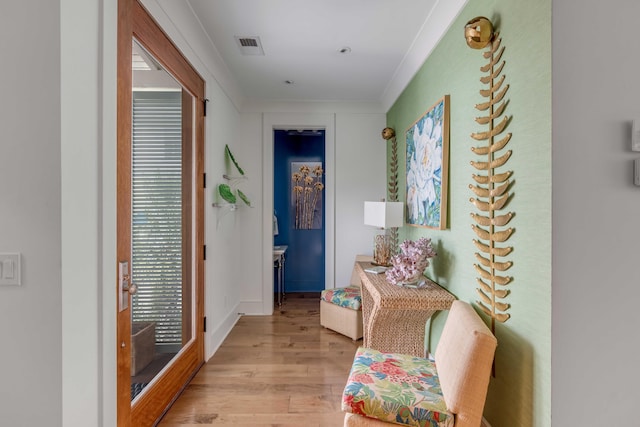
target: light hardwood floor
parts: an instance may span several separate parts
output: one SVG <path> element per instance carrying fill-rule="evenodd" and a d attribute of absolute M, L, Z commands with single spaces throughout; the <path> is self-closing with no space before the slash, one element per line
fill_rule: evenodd
<path fill-rule="evenodd" d="M 273 316 L 243 316 L 234 327 L 218 351 L 200 370 L 158 425 L 162 427 L 216 425 L 236 426 L 323 427 L 342 426 L 344 416 L 340 408 L 341 397 L 356 349 L 361 343 L 321 327 L 319 323 L 319 296 L 289 294 L 281 309 L 276 311 Z"/>

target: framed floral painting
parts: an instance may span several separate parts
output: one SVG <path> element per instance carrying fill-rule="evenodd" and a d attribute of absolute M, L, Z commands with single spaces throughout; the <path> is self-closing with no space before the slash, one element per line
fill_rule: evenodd
<path fill-rule="evenodd" d="M 324 186 L 323 180 L 324 172 L 321 162 L 291 162 L 292 192 L 291 200 L 292 218 L 294 218 L 294 229 L 322 229 L 323 192 Z"/>
<path fill-rule="evenodd" d="M 438 101 L 421 117 L 406 130 L 406 221 L 408 225 L 419 226 L 437 229 L 445 229 L 447 225 L 447 189 L 449 138 L 449 95 L 445 95 Z"/>

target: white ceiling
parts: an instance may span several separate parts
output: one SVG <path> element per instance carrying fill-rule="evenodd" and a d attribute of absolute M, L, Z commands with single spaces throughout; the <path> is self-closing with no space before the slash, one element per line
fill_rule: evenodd
<path fill-rule="evenodd" d="M 199 0 L 186 0 L 242 92 L 242 96 L 249 99 L 272 100 L 362 101 L 380 102 L 404 73 L 413 75 L 422 63 L 412 64 L 412 52 L 417 48 L 430 50 L 450 24 L 441 22 L 442 15 L 455 16 L 467 0 Z M 236 40 L 237 37 L 259 37 L 265 56 L 243 55 Z M 444 7 L 437 2 L 455 4 L 445 12 L 437 12 Z M 345 47 L 351 48 L 351 53 L 341 55 L 338 51 Z M 290 79 L 294 84 L 285 84 Z"/>

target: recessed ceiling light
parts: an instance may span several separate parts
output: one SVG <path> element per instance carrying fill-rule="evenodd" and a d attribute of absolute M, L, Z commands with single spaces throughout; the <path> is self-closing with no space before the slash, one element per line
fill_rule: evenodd
<path fill-rule="evenodd" d="M 351 53 L 351 48 L 347 46 L 343 47 L 338 50 L 338 53 L 343 54 L 347 54 Z"/>

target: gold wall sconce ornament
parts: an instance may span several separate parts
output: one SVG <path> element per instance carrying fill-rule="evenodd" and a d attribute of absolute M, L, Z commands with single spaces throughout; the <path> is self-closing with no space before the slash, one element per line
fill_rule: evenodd
<path fill-rule="evenodd" d="M 466 42 L 467 42 L 468 46 L 474 49 L 481 49 L 487 46 L 492 40 L 494 36 L 493 26 L 490 20 L 481 16 L 472 19 L 466 24 L 464 29 Z"/>
<path fill-rule="evenodd" d="M 501 75 L 505 62 L 502 58 L 504 50 L 498 33 L 493 33 L 493 27 L 490 21 L 483 17 L 478 17 L 470 21 L 465 28 L 465 37 L 470 47 L 478 49 L 484 46 L 489 48 L 482 54 L 489 62 L 480 68 L 481 73 L 487 73 L 479 80 L 488 87 L 479 91 L 480 95 L 488 101 L 474 105 L 483 115 L 474 119 L 479 125 L 488 125 L 488 130 L 471 133 L 471 139 L 485 143 L 471 148 L 472 152 L 480 157 L 480 161 L 470 161 L 471 165 L 480 173 L 472 175 L 473 183 L 468 186 L 475 195 L 469 201 L 480 211 L 470 214 L 475 224 L 470 225 L 478 238 L 472 241 L 479 251 L 475 253 L 476 261 L 474 267 L 479 276 L 476 280 L 480 287 L 476 289 L 480 299 L 476 302 L 480 309 L 491 318 L 491 330 L 495 333 L 495 321 L 506 322 L 510 316 L 506 311 L 510 309 L 510 304 L 498 301 L 504 299 L 510 292 L 504 288 L 514 279 L 502 273 L 511 267 L 513 263 L 503 259 L 513 251 L 513 247 L 504 245 L 516 229 L 506 227 L 514 216 L 514 212 L 500 213 L 510 200 L 510 191 L 513 187 L 512 172 L 499 170 L 507 163 L 512 154 L 512 150 L 502 151 L 511 139 L 512 133 L 502 134 L 512 119 L 504 114 L 508 101 L 504 98 L 510 86 L 505 83 L 505 75 Z"/>
<path fill-rule="evenodd" d="M 389 127 L 385 127 L 382 131 L 381 134 L 384 140 L 388 140 L 394 137 L 395 137 L 395 131 L 394 129 Z"/>
<path fill-rule="evenodd" d="M 386 127 L 381 131 L 382 138 L 386 141 L 391 141 L 391 149 L 390 170 L 388 184 L 388 196 L 390 202 L 398 202 L 398 166 L 397 145 L 396 134 L 394 129 L 390 127 Z M 399 246 L 398 227 L 392 227 L 389 234 L 391 253 L 392 256 L 397 254 Z"/>

